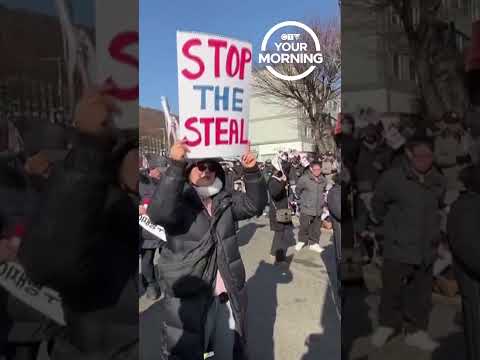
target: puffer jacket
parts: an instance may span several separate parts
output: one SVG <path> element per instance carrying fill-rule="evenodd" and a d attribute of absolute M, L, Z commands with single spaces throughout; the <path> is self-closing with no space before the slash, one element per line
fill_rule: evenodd
<path fill-rule="evenodd" d="M 203 355 L 205 335 L 204 333 L 205 317 L 212 300 L 217 271 L 221 274 L 228 292 L 231 306 L 236 323 L 237 343 L 235 354 L 237 359 L 246 359 L 246 326 L 247 294 L 245 286 L 245 269 L 240 255 L 234 222 L 261 215 L 267 202 L 267 195 L 265 182 L 258 168 L 244 169 L 244 179 L 246 187 L 246 193 L 222 191 L 213 197 L 212 216 L 208 214 L 196 192 L 187 182 L 186 162 L 171 161 L 171 165 L 162 177 L 149 206 L 147 212 L 153 222 L 164 227 L 167 235 L 167 242 L 160 255 L 158 269 L 166 296 L 160 303 L 161 321 L 160 352 L 169 354 L 170 358 L 186 360 L 201 359 Z M 142 349 L 151 345 L 144 343 Z M 218 176 L 224 180 L 224 173 Z"/>
<path fill-rule="evenodd" d="M 337 260 L 341 261 L 341 230 L 342 208 L 342 188 L 340 184 L 336 183 L 328 193 L 327 199 L 327 203 L 330 214 L 332 219 L 332 223 L 334 231 L 334 237 L 336 253 Z"/>
<path fill-rule="evenodd" d="M 81 359 L 134 359 L 138 350 L 138 260 L 136 256 L 139 244 L 138 231 L 138 202 L 119 188 L 113 175 L 118 166 L 112 159 L 113 143 L 78 134 L 73 149 L 63 164 L 54 170 L 49 180 L 48 189 L 43 202 L 33 218 L 19 251 L 19 259 L 31 280 L 40 285 L 50 287 L 58 291 L 61 297 L 67 324 L 67 336 L 55 338 L 52 360 Z"/>
<path fill-rule="evenodd" d="M 445 191 L 445 178 L 434 168 L 425 176 L 423 184 L 411 168 L 409 163 L 405 158 L 401 166 L 393 168 L 384 173 L 378 181 L 371 203 L 373 217 L 378 221 L 383 221 L 383 228 L 385 240 L 384 251 L 384 258 L 414 265 L 430 265 L 435 259 L 435 245 L 440 236 L 440 217 L 439 212 Z"/>
<path fill-rule="evenodd" d="M 325 204 L 325 195 L 324 195 L 327 184 L 327 180 L 323 175 L 319 177 L 317 181 L 311 171 L 307 170 L 305 174 L 300 179 L 298 182 L 295 190 L 297 195 L 301 198 L 300 205 L 300 210 L 302 214 L 313 216 L 321 216 L 323 212 L 323 208 Z"/>
<path fill-rule="evenodd" d="M 480 223 L 478 216 L 480 209 L 480 194 L 476 191 L 469 191 L 462 194 L 453 205 L 450 211 L 448 219 L 447 229 L 450 246 L 454 255 L 455 261 L 456 276 L 458 281 L 463 305 L 463 316 L 465 324 L 465 340 L 467 356 L 468 360 L 478 359 L 480 356 L 480 339 L 478 335 L 480 331 L 480 264 L 478 260 L 478 256 L 480 249 L 480 243 L 478 240 L 478 234 L 480 230 Z"/>
<path fill-rule="evenodd" d="M 460 264 L 470 273 L 480 281 L 480 263 L 478 260 L 478 254 L 480 254 L 480 243 L 477 239 L 480 229 L 480 222 L 478 216 L 480 213 L 480 194 L 472 191 L 468 191 L 461 195 L 453 205 L 449 213 L 447 227 L 448 235 L 452 251 Z"/>

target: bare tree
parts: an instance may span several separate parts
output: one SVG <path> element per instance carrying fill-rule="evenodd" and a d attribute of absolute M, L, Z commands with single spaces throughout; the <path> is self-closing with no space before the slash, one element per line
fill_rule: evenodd
<path fill-rule="evenodd" d="M 315 70 L 305 78 L 294 81 L 280 80 L 264 68 L 256 68 L 254 76 L 254 91 L 268 102 L 280 104 L 300 111 L 306 121 L 312 126 L 317 150 L 330 149 L 333 145 L 331 132 L 332 128 L 331 118 L 325 112 L 325 107 L 328 101 L 336 99 L 340 95 L 341 63 L 340 30 L 337 22 L 325 23 L 316 22 L 309 25 L 317 36 L 319 40 L 323 57 L 323 63 L 316 66 Z M 275 70 L 284 75 L 293 76 L 301 74 L 308 70 L 311 64 L 305 63 L 285 63 L 274 66 Z M 314 40 L 307 34 L 301 35 L 301 41 L 308 44 L 309 53 L 315 53 Z"/>
<path fill-rule="evenodd" d="M 430 121 L 438 121 L 446 111 L 453 111 L 463 115 L 467 107 L 468 101 L 464 76 L 464 60 L 462 52 L 458 49 L 456 41 L 456 31 L 454 25 L 443 20 L 441 15 L 442 5 L 442 0 L 367 0 L 363 1 L 349 0 L 341 0 L 342 6 L 366 6 L 377 12 L 384 10 L 390 7 L 398 14 L 403 30 L 408 41 L 409 50 L 415 69 L 418 81 L 418 90 L 421 109 L 421 113 Z M 414 8 L 418 8 L 419 18 L 414 16 Z"/>

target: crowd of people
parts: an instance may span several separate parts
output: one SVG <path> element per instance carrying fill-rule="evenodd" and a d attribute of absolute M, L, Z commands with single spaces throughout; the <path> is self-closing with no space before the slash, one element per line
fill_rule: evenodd
<path fill-rule="evenodd" d="M 372 334 L 371 343 L 377 347 L 383 347 L 392 337 L 404 333 L 406 344 L 428 351 L 433 351 L 441 345 L 429 335 L 428 329 L 432 307 L 432 292 L 434 288 L 441 292 L 445 283 L 458 283 L 463 300 L 464 321 L 471 359 L 478 355 L 478 334 L 473 328 L 479 318 L 472 315 L 478 305 L 472 305 L 473 284 L 472 261 L 467 259 L 475 248 L 474 231 L 475 223 L 466 207 L 467 203 L 474 207 L 472 202 L 478 189 L 478 178 L 475 128 L 469 127 L 469 123 L 454 113 L 446 113 L 441 121 L 430 126 L 420 119 L 413 120 L 400 116 L 378 115 L 371 108 L 354 114 L 344 114 L 341 120 L 341 128 L 335 137 L 342 154 L 342 211 L 343 245 L 345 250 L 360 249 L 369 269 L 374 268 L 378 270 L 377 287 L 380 287 L 379 325 Z M 365 283 L 369 281 L 364 272 Z M 464 276 L 472 276 L 468 281 Z"/>
<path fill-rule="evenodd" d="M 173 145 L 168 158 L 162 155 L 141 154 L 139 216 L 147 215 L 152 222 L 163 227 L 166 235 L 160 239 L 142 228 L 141 270 L 141 286 L 146 287 L 146 297 L 151 300 L 163 299 L 154 304 L 141 314 L 141 329 L 158 328 L 164 323 L 165 336 L 172 342 L 142 341 L 143 354 L 155 354 L 162 351 L 183 359 L 196 359 L 211 350 L 221 359 L 238 359 L 246 351 L 245 326 L 246 300 L 245 273 L 238 246 L 239 221 L 267 215 L 273 235 L 270 255 L 274 264 L 281 266 L 287 264 L 287 250 L 294 246 L 298 252 L 305 246 L 319 254 L 323 249 L 319 244 L 321 229 L 333 220 L 327 205 L 327 192 L 335 185 L 337 161 L 331 152 L 317 158 L 292 152 L 280 152 L 270 160 L 258 163 L 254 154 L 248 153 L 239 161 L 228 161 L 220 159 L 187 159 L 188 148 L 182 141 Z M 293 236 L 294 217 L 298 215 L 300 224 L 299 239 Z M 337 183 L 331 202 L 340 202 L 341 189 Z M 151 324 L 156 312 L 168 319 Z M 334 208 L 338 231 L 340 222 L 338 203 Z"/>
<path fill-rule="evenodd" d="M 138 201 L 138 130 L 119 130 L 112 127 L 111 114 L 117 109 L 103 89 L 95 89 L 86 93 L 77 106 L 74 116 L 75 128 L 62 128 L 47 122 L 30 124 L 30 130 L 20 129 L 23 140 L 21 151 L 15 151 L 8 147 L 2 149 L 1 158 L 0 260 L 2 286 L 0 290 L 0 358 L 36 360 L 43 355 L 52 360 L 69 359 L 98 359 L 117 358 L 134 359 L 138 357 L 138 307 L 137 284 L 138 263 L 132 255 L 138 251 L 138 226 L 136 205 Z M 3 288 L 6 282 L 16 288 L 15 296 Z M 9 266 L 13 261 L 19 266 Z"/>

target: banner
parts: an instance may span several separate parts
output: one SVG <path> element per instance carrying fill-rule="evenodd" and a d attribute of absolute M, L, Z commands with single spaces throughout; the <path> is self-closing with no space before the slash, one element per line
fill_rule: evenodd
<path fill-rule="evenodd" d="M 250 43 L 214 35 L 186 32 L 177 32 L 178 85 L 179 89 L 179 139 L 186 138 L 187 144 L 190 148 L 189 158 L 219 158 L 240 157 L 248 150 L 248 128 L 250 87 L 252 63 L 252 47 Z"/>
<path fill-rule="evenodd" d="M 60 296 L 57 292 L 51 289 L 44 287 L 39 288 L 27 277 L 23 268 L 19 263 L 12 262 L 0 263 L 0 285 L 8 292 L 24 303 L 61 325 L 66 325 Z"/>
<path fill-rule="evenodd" d="M 148 216 L 146 215 L 142 215 L 140 216 L 139 217 L 139 225 L 144 229 L 154 235 L 158 238 L 163 241 L 167 241 L 165 232 L 164 228 L 151 222 Z"/>
<path fill-rule="evenodd" d="M 121 111 L 120 115 L 116 116 L 115 121 L 116 126 L 120 128 L 138 128 L 138 99 L 139 95 L 138 62 L 139 55 L 138 46 L 139 42 L 138 27 L 138 1 L 101 0 L 96 2 L 96 35 L 98 82 L 102 84 L 106 83 L 111 85 L 113 89 L 110 93 L 117 101 Z"/>

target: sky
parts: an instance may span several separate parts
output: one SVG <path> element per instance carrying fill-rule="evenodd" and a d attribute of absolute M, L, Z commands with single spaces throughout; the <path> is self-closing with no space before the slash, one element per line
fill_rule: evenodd
<path fill-rule="evenodd" d="M 15 9 L 28 9 L 37 12 L 44 13 L 50 15 L 56 15 L 55 0 L 0 0 L 0 5 Z M 95 0 L 75 0 L 70 2 L 73 6 L 73 14 L 75 22 L 86 25 L 93 26 L 95 22 L 95 10 L 94 8 Z"/>
<path fill-rule="evenodd" d="M 140 0 L 140 22 L 139 26 L 140 36 L 140 106 L 161 109 L 161 96 L 166 96 L 170 106 L 171 112 L 178 114 L 177 58 L 176 49 L 176 30 L 203 32 L 222 35 L 251 42 L 253 46 L 254 58 L 258 52 L 262 39 L 269 29 L 281 21 L 296 20 L 307 24 L 312 21 L 328 21 L 337 18 L 339 13 L 337 0 L 297 0 L 293 1 L 263 0 L 205 0 L 201 1 L 195 0 L 160 1 L 155 0 Z"/>

